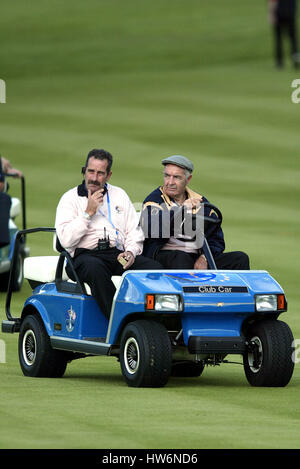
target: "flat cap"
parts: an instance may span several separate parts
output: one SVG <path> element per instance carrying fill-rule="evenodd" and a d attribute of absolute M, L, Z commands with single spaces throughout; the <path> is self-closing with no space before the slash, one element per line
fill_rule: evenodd
<path fill-rule="evenodd" d="M 192 172 L 194 168 L 193 164 L 190 160 L 183 156 L 179 155 L 172 155 L 174 156 L 170 156 L 162 160 L 162 164 L 165 165 L 169 164 L 173 164 L 185 169 L 186 169 L 191 172 Z"/>

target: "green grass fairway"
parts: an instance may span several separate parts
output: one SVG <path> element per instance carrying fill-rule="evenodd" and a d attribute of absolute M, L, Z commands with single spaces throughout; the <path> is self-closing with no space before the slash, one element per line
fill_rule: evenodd
<path fill-rule="evenodd" d="M 299 248 L 300 218 L 300 140 L 299 136 L 300 106 L 291 102 L 291 82 L 300 76 L 289 64 L 280 72 L 274 68 L 272 57 L 272 36 L 267 20 L 266 3 L 259 0 L 132 0 L 14 1 L 2 0 L 0 26 L 0 78 L 6 81 L 6 104 L 0 104 L 0 152 L 24 172 L 26 178 L 28 227 L 53 226 L 57 202 L 63 192 L 81 182 L 80 171 L 88 151 L 95 147 L 108 149 L 114 156 L 112 184 L 121 185 L 129 194 L 133 202 L 139 202 L 162 181 L 162 158 L 179 152 L 193 160 L 196 170 L 190 187 L 202 193 L 223 212 L 226 250 L 246 250 L 250 256 L 252 269 L 267 269 L 285 289 L 288 301 L 288 312 L 281 316 L 291 326 L 295 339 L 300 339 Z M 300 448 L 300 364 L 296 364 L 293 379 L 285 389 L 252 388 L 247 384 L 242 365 L 228 365 L 207 368 L 200 379 L 172 378 L 164 389 L 130 389 L 124 383 L 118 362 L 112 358 L 88 358 L 71 363 L 62 379 L 32 379 L 23 377 L 18 363 L 17 350 L 18 335 L 1 334 L 1 345 L 5 344 L 6 363 L 0 363 L 0 448 Z M 51 236 L 37 234 L 27 238 L 33 256 L 52 254 Z M 25 281 L 22 291 L 13 297 L 12 313 L 18 315 L 30 290 Z M 5 294 L 0 294 L 0 320 L 5 318 Z M 11 181 L 11 195 L 19 194 L 19 181 Z"/>

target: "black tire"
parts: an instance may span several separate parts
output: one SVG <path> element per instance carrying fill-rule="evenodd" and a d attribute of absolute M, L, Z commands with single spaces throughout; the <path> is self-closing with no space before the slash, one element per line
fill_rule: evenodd
<path fill-rule="evenodd" d="M 122 334 L 120 348 L 120 363 L 123 376 L 127 384 L 132 387 L 161 387 L 166 385 L 170 374 L 172 358 L 172 354 L 171 343 L 166 328 L 162 325 L 154 321 L 146 320 L 136 320 L 126 326 Z"/>
<path fill-rule="evenodd" d="M 49 337 L 39 316 L 37 315 L 27 315 L 23 321 L 20 328 L 19 341 L 19 360 L 22 371 L 25 376 L 36 377 L 62 377 L 66 369 L 67 364 L 67 360 L 64 352 L 52 349 Z"/>
<path fill-rule="evenodd" d="M 176 362 L 176 361 L 172 363 L 171 376 L 176 377 L 199 377 L 202 373 L 204 369 L 205 365 L 201 362 L 184 361 L 180 361 Z"/>
<path fill-rule="evenodd" d="M 253 386 L 280 387 L 286 386 L 289 382 L 292 376 L 294 368 L 294 364 L 292 358 L 293 351 L 292 344 L 294 339 L 291 331 L 288 325 L 282 321 L 274 320 L 263 320 L 252 325 L 247 334 L 247 341 L 250 345 L 243 358 L 245 374 L 249 383 Z"/>

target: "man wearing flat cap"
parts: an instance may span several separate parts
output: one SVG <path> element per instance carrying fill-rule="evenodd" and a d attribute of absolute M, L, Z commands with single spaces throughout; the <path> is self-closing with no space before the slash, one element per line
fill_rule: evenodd
<path fill-rule="evenodd" d="M 218 269 L 227 269 L 246 270 L 250 269 L 248 255 L 240 251 L 224 253 L 225 245 L 223 232 L 220 224 L 206 223 L 205 226 L 202 220 L 210 218 L 214 223 L 218 218 L 216 211 L 210 206 L 204 204 L 209 202 L 206 198 L 188 187 L 191 180 L 194 167 L 192 161 L 181 155 L 174 155 L 161 160 L 164 167 L 163 176 L 164 180 L 163 185 L 154 190 L 144 201 L 141 218 L 141 223 L 145 236 L 143 255 L 159 261 L 167 269 L 205 269 L 214 267 L 212 262 L 208 255 L 212 254 L 215 265 Z M 208 249 L 204 244 L 203 233 L 204 231 Z"/>

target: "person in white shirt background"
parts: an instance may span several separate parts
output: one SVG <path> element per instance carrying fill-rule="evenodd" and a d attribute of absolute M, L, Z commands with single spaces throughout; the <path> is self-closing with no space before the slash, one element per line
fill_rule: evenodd
<path fill-rule="evenodd" d="M 139 223 L 138 217 L 134 207 L 125 191 L 121 188 L 112 185 L 108 182 L 111 178 L 112 156 L 108 151 L 101 149 L 93 149 L 88 154 L 85 165 L 82 169 L 85 178 L 82 183 L 63 194 L 57 206 L 55 226 L 58 239 L 63 248 L 67 250 L 72 257 L 75 270 L 81 281 L 90 285 L 91 291 L 104 315 L 109 319 L 115 288 L 111 279 L 111 275 L 121 275 L 126 270 L 153 270 L 162 269 L 161 263 L 141 255 L 143 248 L 144 235 Z M 66 270 L 70 278 L 75 280 L 71 268 L 67 265 Z"/>

